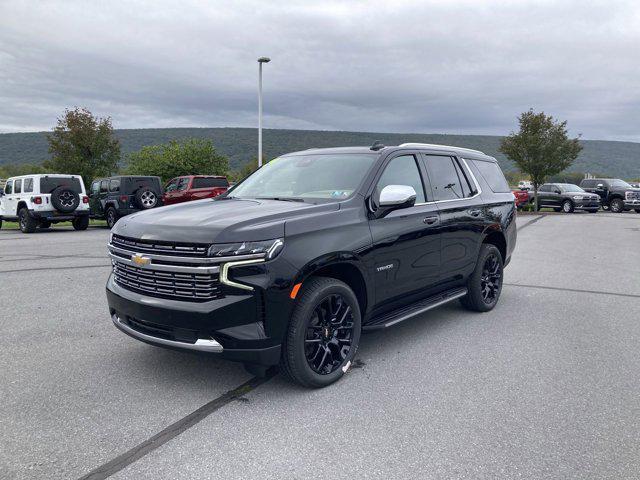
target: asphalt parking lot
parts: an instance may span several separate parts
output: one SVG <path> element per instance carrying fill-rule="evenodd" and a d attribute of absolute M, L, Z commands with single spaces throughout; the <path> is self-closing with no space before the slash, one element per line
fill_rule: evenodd
<path fill-rule="evenodd" d="M 307 390 L 292 385 L 280 376 L 257 382 L 239 365 L 212 357 L 164 350 L 138 342 L 115 330 L 109 318 L 103 289 L 111 267 L 105 253 L 108 230 L 94 227 L 83 233 L 61 228 L 31 235 L 0 229 L 0 479 L 113 478 L 117 479 L 270 478 L 488 478 L 639 478 L 640 469 L 640 214 L 527 215 L 518 219 L 519 239 L 498 307 L 492 312 L 474 315 L 453 303 L 387 330 L 363 336 L 355 367 L 339 383 L 322 390 Z"/>

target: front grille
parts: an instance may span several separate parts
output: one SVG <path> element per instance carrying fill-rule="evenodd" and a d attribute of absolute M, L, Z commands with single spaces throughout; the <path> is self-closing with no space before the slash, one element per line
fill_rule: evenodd
<path fill-rule="evenodd" d="M 151 268 L 140 268 L 122 263 L 115 260 L 113 267 L 114 279 L 117 284 L 129 290 L 151 296 L 181 300 L 196 301 L 207 301 L 223 297 L 218 278 L 218 274 L 200 274 L 175 272 L 155 270 Z"/>
<path fill-rule="evenodd" d="M 626 192 L 626 199 L 629 200 L 640 200 L 640 192 Z"/>
<path fill-rule="evenodd" d="M 207 252 L 210 245 L 203 244 L 175 242 L 157 241 L 134 239 L 117 235 L 112 235 L 111 244 L 116 247 L 134 251 L 138 253 L 144 253 L 179 256 L 186 257 L 207 257 Z"/>

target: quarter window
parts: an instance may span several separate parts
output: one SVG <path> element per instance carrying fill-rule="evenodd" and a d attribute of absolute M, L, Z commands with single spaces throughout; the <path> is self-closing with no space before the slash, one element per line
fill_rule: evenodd
<path fill-rule="evenodd" d="M 24 193 L 32 193 L 33 191 L 33 178 L 28 178 L 24 180 L 24 182 L 23 189 Z"/>
<path fill-rule="evenodd" d="M 426 157 L 429 169 L 430 180 L 435 200 L 437 201 L 461 199 L 470 196 L 471 189 L 468 182 L 456 160 L 448 156 L 442 156 L 430 155 Z"/>
<path fill-rule="evenodd" d="M 416 203 L 425 203 L 425 193 L 420 173 L 417 164 L 413 155 L 404 155 L 392 159 L 387 165 L 377 184 L 377 193 L 379 194 L 385 186 L 392 185 L 403 185 L 412 186 L 416 193 Z"/>
<path fill-rule="evenodd" d="M 494 193 L 506 193 L 510 192 L 509 186 L 499 166 L 496 162 L 473 160 L 474 163 L 489 186 Z"/>

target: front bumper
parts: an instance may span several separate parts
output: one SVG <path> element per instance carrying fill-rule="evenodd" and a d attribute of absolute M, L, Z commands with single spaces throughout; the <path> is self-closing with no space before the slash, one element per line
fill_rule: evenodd
<path fill-rule="evenodd" d="M 269 366 L 279 364 L 282 335 L 281 319 L 276 320 L 263 314 L 265 308 L 260 297 L 262 292 L 230 294 L 221 299 L 204 302 L 190 302 L 146 296 L 124 288 L 117 284 L 111 275 L 107 283 L 106 292 L 110 315 L 115 326 L 126 334 L 146 343 L 167 348 L 220 354 L 224 358 L 245 363 Z"/>
<path fill-rule="evenodd" d="M 624 201 L 624 204 L 625 208 L 633 208 L 635 209 L 640 208 L 640 199 L 628 199 Z"/>

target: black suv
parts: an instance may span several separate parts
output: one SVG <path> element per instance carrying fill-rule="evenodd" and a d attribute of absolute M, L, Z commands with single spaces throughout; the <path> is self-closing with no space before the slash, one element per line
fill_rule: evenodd
<path fill-rule="evenodd" d="M 583 179 L 579 185 L 586 191 L 597 194 L 601 197 L 603 209 L 610 209 L 612 212 L 617 213 L 633 209 L 640 214 L 640 188 L 634 188 L 628 183 L 620 179 L 596 178 L 591 179 Z"/>
<path fill-rule="evenodd" d="M 106 219 L 109 228 L 113 228 L 119 218 L 139 211 L 153 208 L 161 205 L 163 192 L 160 177 L 152 176 L 115 176 L 107 178 L 97 179 L 92 181 L 89 198 L 91 218 Z"/>
<path fill-rule="evenodd" d="M 495 159 L 478 151 L 437 145 L 413 144 L 385 147 L 377 143 L 370 147 L 315 149 L 289 154 L 275 159 L 219 197 L 137 213 L 121 220 L 113 229 L 108 247 L 114 268 L 106 287 L 111 318 L 116 327 L 133 337 L 151 344 L 179 349 L 216 352 L 229 359 L 240 361 L 253 373 L 263 373 L 270 366 L 280 364 L 283 371 L 303 386 L 318 387 L 333 383 L 347 371 L 356 353 L 361 331 L 386 328 L 458 298 L 467 309 L 483 312 L 493 309 L 500 296 L 504 266 L 509 262 L 516 240 L 514 197 Z"/>
<path fill-rule="evenodd" d="M 575 210 L 584 210 L 594 214 L 599 210 L 600 204 L 600 197 L 595 194 L 590 194 L 577 185 L 561 183 L 544 183 L 538 190 L 538 204 L 539 208 L 546 207 L 550 207 L 558 212 L 563 211 L 566 213 L 571 213 Z"/>

